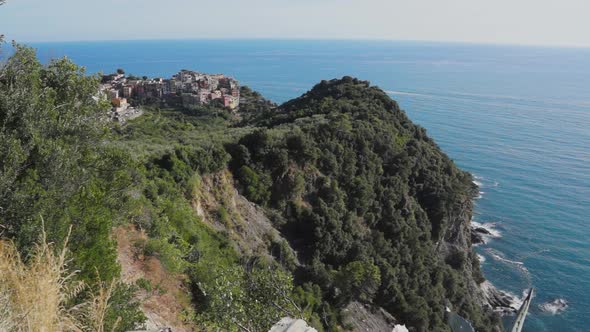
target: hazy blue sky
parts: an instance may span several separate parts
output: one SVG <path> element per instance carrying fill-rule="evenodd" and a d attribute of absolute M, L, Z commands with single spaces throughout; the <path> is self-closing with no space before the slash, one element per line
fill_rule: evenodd
<path fill-rule="evenodd" d="M 216 38 L 311 38 L 420 40 L 559 45 L 590 46 L 590 0 L 351 0 L 151 0 L 9 0 L 4 6 L 0 6 L 0 30 L 7 38 L 23 41 L 145 39 Z"/>

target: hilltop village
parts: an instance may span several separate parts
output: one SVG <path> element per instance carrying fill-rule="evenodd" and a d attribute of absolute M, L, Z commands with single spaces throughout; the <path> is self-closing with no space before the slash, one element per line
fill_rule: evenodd
<path fill-rule="evenodd" d="M 100 91 L 111 101 L 113 119 L 121 121 L 142 115 L 141 109 L 135 108 L 140 105 L 151 104 L 161 104 L 172 107 L 183 107 L 189 109 L 204 105 L 215 103 L 217 105 L 233 110 L 238 109 L 240 98 L 238 81 L 222 74 L 206 74 L 188 70 L 182 70 L 168 79 L 126 76 L 123 70 L 119 69 L 116 74 L 103 75 Z"/>

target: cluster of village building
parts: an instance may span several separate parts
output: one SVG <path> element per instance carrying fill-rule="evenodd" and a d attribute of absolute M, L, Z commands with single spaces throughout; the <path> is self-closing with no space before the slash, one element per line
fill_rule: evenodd
<path fill-rule="evenodd" d="M 192 108 L 216 101 L 225 107 L 234 110 L 239 106 L 240 95 L 238 82 L 232 78 L 219 74 L 205 74 L 187 70 L 182 70 L 168 79 L 158 78 L 145 78 L 127 77 L 121 72 L 114 74 L 103 76 L 101 91 L 107 95 L 113 106 L 114 117 L 137 113 L 135 109 L 129 105 L 132 99 L 134 104 L 155 103 L 163 103 L 173 106 L 182 106 L 186 108 Z"/>

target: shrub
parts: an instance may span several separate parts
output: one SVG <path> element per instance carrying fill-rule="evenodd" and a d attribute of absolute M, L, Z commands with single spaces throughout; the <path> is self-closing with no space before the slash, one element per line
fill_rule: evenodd
<path fill-rule="evenodd" d="M 7 241 L 0 241 L 0 331 L 95 331 L 102 332 L 106 329 L 113 331 L 123 331 L 139 327 L 145 318 L 139 309 L 138 303 L 133 300 L 134 294 L 133 290 L 115 280 L 106 283 L 100 281 L 93 286 L 88 286 L 83 282 L 76 279 L 76 272 L 68 269 L 67 239 L 61 250 L 56 250 L 54 246 L 47 243 L 45 231 L 43 232 L 40 241 L 35 245 L 27 262 L 23 261 L 14 244 Z M 125 288 L 126 292 L 116 291 Z"/>
<path fill-rule="evenodd" d="M 269 200 L 270 196 L 269 185 L 266 178 L 264 176 L 262 177 L 249 167 L 245 165 L 239 169 L 238 175 L 238 179 L 241 186 L 242 186 L 244 195 L 250 200 L 257 203 L 264 205 Z"/>

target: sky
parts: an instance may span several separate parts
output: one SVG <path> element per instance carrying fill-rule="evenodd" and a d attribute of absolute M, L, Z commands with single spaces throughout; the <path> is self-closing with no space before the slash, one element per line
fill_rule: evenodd
<path fill-rule="evenodd" d="M 0 7 L 0 34 L 6 35 L 6 39 L 22 42 L 153 39 L 251 38 L 296 39 L 368 39 L 446 41 L 463 42 L 590 47 L 590 0 L 289 0 L 99 0 L 7 0 L 6 4 Z"/>

